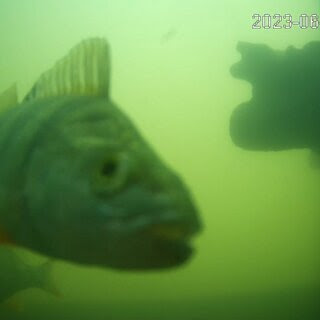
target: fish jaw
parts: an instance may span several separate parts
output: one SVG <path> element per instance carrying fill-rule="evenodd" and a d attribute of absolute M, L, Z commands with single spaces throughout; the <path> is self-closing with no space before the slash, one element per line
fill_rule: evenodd
<path fill-rule="evenodd" d="M 178 241 L 164 240 L 159 238 L 149 239 L 151 238 L 142 239 L 136 239 L 127 239 L 125 245 L 121 245 L 121 243 L 116 243 L 118 248 L 126 248 L 127 253 L 125 255 L 119 254 L 116 255 L 108 261 L 108 266 L 115 269 L 140 271 L 169 269 L 170 268 L 178 267 L 186 263 L 195 252 L 189 243 L 185 241 Z M 130 245 L 128 246 L 127 240 L 130 241 Z M 133 256 L 130 252 L 136 252 Z"/>
<path fill-rule="evenodd" d="M 122 210 L 115 210 L 115 206 L 109 204 L 101 206 L 101 211 L 106 218 L 105 223 L 96 230 L 96 234 L 102 235 L 87 247 L 87 242 L 80 245 L 74 245 L 81 250 L 72 250 L 72 252 L 66 252 L 65 257 L 72 258 L 72 260 L 82 264 L 90 264 L 98 266 L 131 271 L 159 270 L 179 267 L 189 261 L 194 255 L 195 251 L 192 245 L 193 238 L 201 232 L 202 226 L 196 209 L 192 204 L 187 211 L 185 206 L 184 211 L 160 206 L 157 208 L 148 207 L 150 211 L 144 211 L 127 214 L 123 214 Z M 143 208 L 150 206 L 145 204 Z"/>
<path fill-rule="evenodd" d="M 156 221 L 149 222 L 145 221 L 139 228 L 132 228 L 134 231 L 122 237 L 116 237 L 111 243 L 114 243 L 110 248 L 108 245 L 108 250 L 112 252 L 110 255 L 111 259 L 107 262 L 110 267 L 129 270 L 158 270 L 178 267 L 186 263 L 194 254 L 195 250 L 192 245 L 192 241 L 197 234 L 201 231 L 201 227 L 199 221 L 185 221 L 170 219 L 160 219 Z M 171 217 L 175 214 L 170 212 Z"/>
<path fill-rule="evenodd" d="M 112 252 L 110 255 L 111 259 L 107 263 L 112 267 L 116 267 L 122 269 L 134 269 L 138 270 L 157 269 L 162 269 L 176 267 L 185 263 L 193 256 L 194 250 L 192 246 L 192 239 L 202 231 L 202 226 L 198 211 L 190 194 L 187 188 L 175 174 L 170 173 L 172 179 L 170 183 L 166 184 L 162 191 L 148 190 L 145 191 L 137 189 L 132 190 L 131 195 L 121 199 L 120 202 L 128 204 L 131 208 L 136 207 L 137 211 L 123 217 L 122 221 L 116 220 L 115 225 L 109 222 L 107 234 L 114 235 L 114 239 L 109 242 L 108 251 Z M 137 205 L 137 199 L 140 199 L 141 204 Z M 131 199 L 135 199 L 131 206 L 130 204 Z"/>

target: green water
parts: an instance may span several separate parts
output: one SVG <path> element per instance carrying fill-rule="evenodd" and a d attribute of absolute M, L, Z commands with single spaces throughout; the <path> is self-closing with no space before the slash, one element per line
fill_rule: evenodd
<path fill-rule="evenodd" d="M 309 167 L 309 150 L 297 150 L 278 152 L 248 152 L 233 145 L 229 135 L 229 120 L 232 110 L 251 96 L 250 83 L 233 79 L 229 72 L 230 66 L 241 58 L 234 47 L 239 40 L 268 44 L 273 48 L 282 50 L 291 44 L 299 48 L 310 41 L 320 39 L 319 30 L 252 30 L 252 13 L 290 13 L 294 15 L 320 13 L 320 3 L 315 0 L 243 0 L 215 1 L 209 0 L 161 1 L 133 0 L 93 0 L 89 1 L 35 0 L 0 0 L 0 92 L 17 81 L 20 98 L 25 95 L 39 75 L 82 39 L 92 36 L 107 37 L 112 49 L 112 97 L 134 121 L 144 135 L 167 162 L 180 173 L 191 189 L 204 221 L 205 230 L 194 242 L 197 251 L 193 259 L 183 267 L 171 271 L 131 273 L 83 267 L 63 262 L 56 262 L 55 279 L 64 297 L 56 299 L 36 290 L 21 291 L 16 298 L 24 305 L 19 314 L 0 307 L 0 319 L 142 319 L 231 319 L 316 319 L 320 316 L 317 307 L 320 301 L 319 210 L 320 172 Z M 30 262 L 36 263 L 45 258 L 23 253 Z"/>

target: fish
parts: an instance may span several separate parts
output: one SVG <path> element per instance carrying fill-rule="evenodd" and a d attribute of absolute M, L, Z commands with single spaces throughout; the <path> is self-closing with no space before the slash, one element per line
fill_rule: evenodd
<path fill-rule="evenodd" d="M 60 295 L 59 294 L 55 286 L 52 276 L 53 261 L 49 261 L 37 266 L 30 265 L 24 262 L 22 258 L 16 253 L 12 247 L 1 245 L 0 250 L 0 304 L 5 302 L 15 294 L 23 290 L 33 288 L 38 288 L 56 296 Z"/>
<path fill-rule="evenodd" d="M 161 36 L 161 42 L 162 44 L 166 43 L 170 41 L 177 36 L 178 32 L 175 28 L 171 28 L 170 30 L 165 33 Z"/>
<path fill-rule="evenodd" d="M 241 104 L 234 109 L 230 118 L 230 136 L 235 145 L 247 150 L 264 151 L 276 151 L 307 148 L 318 155 L 319 147 L 320 128 L 319 124 L 320 116 L 318 78 L 320 71 L 319 55 L 320 51 L 320 41 L 312 41 L 300 49 L 290 46 L 284 50 L 275 50 L 264 44 L 259 44 L 240 42 L 237 47 L 242 59 L 231 67 L 231 74 L 236 78 L 248 81 L 252 86 L 252 99 Z"/>
<path fill-rule="evenodd" d="M 43 73 L 22 101 L 18 103 L 16 85 L 9 88 L 0 98 L 2 110 L 0 116 L 0 226 L 3 242 L 23 247 L 50 257 L 75 263 L 124 270 L 150 270 L 177 267 L 190 260 L 194 252 L 191 239 L 202 230 L 202 222 L 193 196 L 182 178 L 166 164 L 139 132 L 136 126 L 110 97 L 110 48 L 106 38 L 88 38 L 76 45 L 50 69 Z"/>

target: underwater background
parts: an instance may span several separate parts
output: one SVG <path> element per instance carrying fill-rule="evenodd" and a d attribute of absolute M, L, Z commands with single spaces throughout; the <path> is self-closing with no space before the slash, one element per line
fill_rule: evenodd
<path fill-rule="evenodd" d="M 291 45 L 300 48 L 312 40 L 320 40 L 319 29 L 252 30 L 253 13 L 289 13 L 293 15 L 320 13 L 320 2 L 315 0 L 229 0 L 224 1 L 196 0 L 175 1 L 119 0 L 64 1 L 60 0 L 0 0 L 0 93 L 17 81 L 20 99 L 26 94 L 42 72 L 48 69 L 74 45 L 85 38 L 95 36 L 108 38 L 111 48 L 112 73 L 111 80 L 111 97 L 132 120 L 165 161 L 183 177 L 192 191 L 205 227 L 194 243 L 196 254 L 186 265 L 175 269 L 158 272 L 127 272 L 83 266 L 56 261 L 54 276 L 63 297 L 57 299 L 35 289 L 18 293 L 15 298 L 22 304 L 20 311 L 0 307 L 0 319 L 124 319 L 186 319 L 318 319 L 320 295 L 320 197 L 320 171 L 311 167 L 309 162 L 310 150 L 297 150 L 278 152 L 248 152 L 233 145 L 229 135 L 229 120 L 234 107 L 251 98 L 251 84 L 235 79 L 230 74 L 230 67 L 241 58 L 235 47 L 238 41 L 269 44 L 272 48 L 283 50 Z M 31 263 L 37 264 L 47 259 L 21 249 L 21 254 Z"/>

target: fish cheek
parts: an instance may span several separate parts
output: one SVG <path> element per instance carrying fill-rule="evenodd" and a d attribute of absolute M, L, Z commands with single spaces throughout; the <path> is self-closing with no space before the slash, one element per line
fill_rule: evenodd
<path fill-rule="evenodd" d="M 25 194 L 27 201 L 27 211 L 30 230 L 29 238 L 30 244 L 33 248 L 47 254 L 58 256 L 64 251 L 67 243 L 66 235 L 69 239 L 68 231 L 72 225 L 78 225 L 77 218 L 80 219 L 81 214 L 80 210 L 82 204 L 88 196 L 85 185 L 80 180 L 76 180 L 74 169 L 71 165 L 71 162 L 66 159 L 60 159 L 52 157 L 43 150 L 37 150 L 34 154 L 30 162 L 26 175 Z"/>

